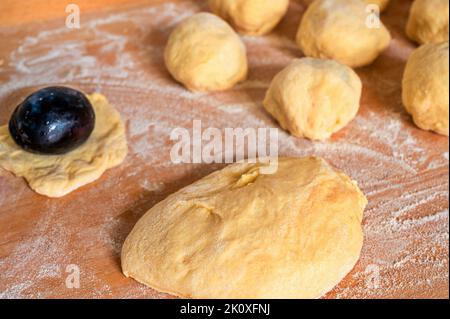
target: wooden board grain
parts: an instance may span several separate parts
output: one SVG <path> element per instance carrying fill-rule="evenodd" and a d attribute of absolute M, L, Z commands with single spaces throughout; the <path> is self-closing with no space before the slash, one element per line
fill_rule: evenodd
<path fill-rule="evenodd" d="M 53 19 L 65 18 L 67 14 L 66 9 L 70 4 L 75 4 L 79 7 L 80 11 L 84 14 L 94 11 L 103 12 L 110 10 L 117 10 L 129 6 L 135 6 L 141 4 L 149 3 L 149 1 L 143 0 L 100 0 L 77 0 L 76 2 L 68 0 L 27 0 L 26 2 L 14 0 L 2 0 L 0 7 L 2 9 L 0 12 L 0 25 L 5 27 L 18 26 L 30 23 L 44 22 Z M 154 5 L 158 0 L 153 2 Z"/>
<path fill-rule="evenodd" d="M 120 266 L 120 247 L 135 223 L 148 209 L 171 193 L 217 169 L 222 165 L 192 164 L 172 164 L 169 153 L 173 143 L 169 137 L 171 130 L 177 127 L 191 128 L 193 119 L 200 119 L 205 127 L 278 127 L 260 105 L 272 77 L 301 53 L 293 41 L 298 24 L 304 11 L 301 1 L 292 2 L 288 14 L 274 33 L 263 38 L 243 37 L 248 49 L 250 68 L 249 80 L 227 92 L 204 94 L 189 93 L 171 79 L 163 65 L 162 50 L 170 32 L 179 21 L 197 11 L 206 10 L 205 0 L 149 1 L 94 0 L 78 2 L 82 5 L 81 28 L 73 30 L 65 28 L 62 1 L 31 1 L 26 3 L 6 0 L 0 3 L 0 125 L 6 124 L 13 109 L 21 99 L 38 87 L 56 84 L 75 86 L 87 92 L 100 91 L 119 109 L 127 125 L 130 153 L 123 165 L 109 171 L 99 180 L 61 199 L 49 199 L 33 193 L 22 180 L 0 169 L 0 298 L 170 298 L 122 276 Z M 364 219 L 365 242 L 360 260 L 353 271 L 326 298 L 448 298 L 448 183 L 448 138 L 417 129 L 401 104 L 401 78 L 407 57 L 416 46 L 405 38 L 404 29 L 410 4 L 410 0 L 395 0 L 382 17 L 394 37 L 390 47 L 373 65 L 356 70 L 363 80 L 364 88 L 361 110 L 353 122 L 327 142 L 313 142 L 292 137 L 280 130 L 280 154 L 293 156 L 312 155 L 322 156 L 358 181 L 370 201 Z M 80 268 L 80 288 L 67 288 L 66 280 L 71 271 L 70 264 Z"/>

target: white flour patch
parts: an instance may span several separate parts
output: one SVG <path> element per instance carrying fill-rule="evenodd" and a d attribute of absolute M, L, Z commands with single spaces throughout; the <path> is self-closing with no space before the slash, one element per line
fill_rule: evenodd
<path fill-rule="evenodd" d="M 0 292 L 0 299 L 19 299 L 23 298 L 23 291 L 30 287 L 32 285 L 31 281 L 26 281 L 24 282 L 19 284 L 15 284 L 6 290 L 2 292 Z"/>
<path fill-rule="evenodd" d="M 146 180 L 141 181 L 140 186 L 147 191 L 155 192 L 159 192 L 163 190 L 165 186 L 166 185 L 162 182 L 154 181 L 148 179 L 144 179 Z"/>
<path fill-rule="evenodd" d="M 37 278 L 41 279 L 42 278 L 52 278 L 59 277 L 61 276 L 61 272 L 60 265 L 54 264 L 46 264 L 41 266 L 39 271 L 37 275 Z"/>

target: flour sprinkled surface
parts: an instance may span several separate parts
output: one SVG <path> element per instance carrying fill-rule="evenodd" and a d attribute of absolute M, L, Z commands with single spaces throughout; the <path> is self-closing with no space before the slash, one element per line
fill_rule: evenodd
<path fill-rule="evenodd" d="M 0 34 L 5 40 L 0 49 L 0 125 L 6 124 L 13 109 L 27 95 L 39 87 L 58 84 L 69 85 L 89 92 L 100 91 L 117 107 L 127 124 L 130 153 L 123 165 L 107 172 L 101 179 L 61 199 L 54 200 L 41 197 L 30 190 L 24 181 L 0 169 L 0 298 L 52 298 L 63 297 L 104 298 L 172 298 L 123 277 L 120 267 L 120 251 L 123 242 L 135 223 L 147 210 L 170 194 L 223 166 L 200 164 L 173 164 L 170 160 L 170 131 L 177 127 L 191 128 L 193 119 L 200 119 L 204 127 L 254 127 L 278 127 L 263 109 L 261 102 L 273 76 L 301 54 L 294 42 L 295 30 L 305 8 L 299 3 L 292 3 L 288 15 L 274 32 L 266 37 L 242 37 L 248 49 L 250 70 L 249 79 L 229 91 L 209 94 L 191 93 L 172 80 L 163 65 L 163 49 L 170 32 L 177 23 L 195 12 L 206 10 L 204 1 L 173 0 L 110 12 L 85 14 L 79 30 L 66 29 L 60 20 L 0 30 Z M 448 297 L 449 218 L 448 203 L 448 138 L 416 129 L 401 104 L 401 77 L 408 56 L 414 48 L 403 33 L 410 1 L 393 1 L 383 17 L 394 38 L 389 49 L 372 65 L 357 70 L 364 84 L 362 106 L 356 119 L 328 141 L 315 143 L 280 132 L 280 154 L 293 156 L 314 155 L 323 157 L 357 181 L 369 200 L 363 223 L 365 240 L 361 258 L 353 271 L 326 298 L 349 298 Z M 77 265 L 80 270 L 80 289 L 66 288 L 67 265 Z"/>

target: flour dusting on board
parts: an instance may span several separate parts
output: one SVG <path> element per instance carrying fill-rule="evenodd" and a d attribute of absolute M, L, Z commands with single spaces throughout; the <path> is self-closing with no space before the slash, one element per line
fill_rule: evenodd
<path fill-rule="evenodd" d="M 274 33 L 266 37 L 242 37 L 248 49 L 250 72 L 249 79 L 228 92 L 209 94 L 191 93 L 173 81 L 163 66 L 163 49 L 170 32 L 178 22 L 196 12 L 206 9 L 204 1 L 184 0 L 136 8 L 114 13 L 102 13 L 83 16 L 81 30 L 69 30 L 59 22 L 52 22 L 22 30 L 0 30 L 0 35 L 11 39 L 6 48 L 1 48 L 0 87 L 0 125 L 5 125 L 14 106 L 31 88 L 64 83 L 87 91 L 100 91 L 119 109 L 127 126 L 130 154 L 123 165 L 106 173 L 102 179 L 60 200 L 50 200 L 32 193 L 23 181 L 0 170 L 0 298 L 90 297 L 94 298 L 109 297 L 130 298 L 137 297 L 170 298 L 122 276 L 120 266 L 121 245 L 135 223 L 148 209 L 174 191 L 204 176 L 217 168 L 210 165 L 175 165 L 170 162 L 170 131 L 176 127 L 191 128 L 193 119 L 201 119 L 203 125 L 223 129 L 227 127 L 278 127 L 261 106 L 261 102 L 273 76 L 300 54 L 292 38 L 304 8 L 299 4 L 292 3 L 288 17 Z M 326 297 L 335 298 L 364 298 L 432 296 L 448 297 L 448 247 L 449 239 L 448 180 L 449 152 L 446 138 L 416 128 L 401 106 L 400 83 L 403 67 L 412 46 L 407 40 L 400 38 L 393 41 L 388 51 L 372 66 L 357 70 L 365 85 L 362 106 L 357 118 L 329 141 L 312 143 L 280 131 L 280 155 L 320 155 L 356 180 L 368 198 L 369 204 L 364 216 L 365 241 L 360 260 L 353 271 Z M 80 269 L 80 289 L 66 287 L 69 265 L 77 265 Z M 388 10 L 385 17 L 387 25 L 395 28 L 398 18 Z M 407 8 L 409 2 L 401 0 L 392 4 Z"/>

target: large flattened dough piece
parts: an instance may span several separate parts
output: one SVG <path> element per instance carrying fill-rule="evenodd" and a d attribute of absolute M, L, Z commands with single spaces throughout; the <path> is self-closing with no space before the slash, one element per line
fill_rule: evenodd
<path fill-rule="evenodd" d="M 124 243 L 122 254 L 122 268 L 125 275 L 160 291 L 191 298 L 318 298 L 333 288 L 353 268 L 359 257 L 363 241 L 363 234 L 361 224 L 363 211 L 367 203 L 366 199 L 355 183 L 344 174 L 334 170 L 323 159 L 309 158 L 280 158 L 277 173 L 263 176 L 259 171 L 263 164 L 240 163 L 231 165 L 204 178 L 170 196 L 155 206 L 140 219 Z"/>
<path fill-rule="evenodd" d="M 26 152 L 17 145 L 11 137 L 7 126 L 0 127 L 0 166 L 18 176 L 25 178 L 31 188 L 38 193 L 50 197 L 61 197 L 99 178 L 106 170 L 122 163 L 127 154 L 127 145 L 125 127 L 118 112 L 107 100 L 103 95 L 96 93 L 87 96 L 93 107 L 96 115 L 96 123 L 95 128 L 88 140 L 78 148 L 66 154 L 60 155 L 42 155 Z"/>

